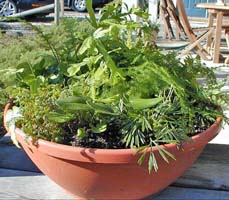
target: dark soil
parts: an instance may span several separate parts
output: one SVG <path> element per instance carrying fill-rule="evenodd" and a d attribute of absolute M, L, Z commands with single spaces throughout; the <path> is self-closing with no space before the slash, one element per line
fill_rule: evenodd
<path fill-rule="evenodd" d="M 123 149 L 128 148 L 130 147 L 126 147 L 125 143 L 123 143 L 123 135 L 120 130 L 120 125 L 119 121 L 118 123 L 113 122 L 104 133 L 94 133 L 90 131 L 89 130 L 87 134 L 86 132 L 86 137 L 82 138 L 78 138 L 76 134 L 69 134 L 70 132 L 72 133 L 76 133 L 77 131 L 77 127 L 78 127 L 76 122 L 71 122 L 73 123 L 68 124 L 68 126 L 64 127 L 65 132 L 64 139 L 63 143 L 69 145 L 83 147 L 90 148 L 111 149 Z M 208 121 L 206 121 L 204 126 L 198 123 L 195 125 L 195 129 L 192 133 L 188 134 L 189 138 L 200 133 L 208 129 L 214 122 Z M 150 138 L 151 136 L 151 139 L 156 139 L 152 137 L 154 134 L 152 133 L 150 137 L 148 134 L 145 134 L 145 138 L 146 144 L 150 144 Z M 162 144 L 166 144 L 164 143 L 159 143 Z"/>
<path fill-rule="evenodd" d="M 119 125 L 116 123 L 110 124 L 109 128 L 103 133 L 94 133 L 90 131 L 88 131 L 87 136 L 82 139 L 76 136 L 78 135 L 74 134 L 69 134 L 69 132 L 76 133 L 77 131 L 77 124 L 73 122 L 64 128 L 65 132 L 64 141 L 63 143 L 68 145 L 84 147 L 91 148 L 113 149 L 121 149 L 126 148 L 123 142 L 122 141 L 122 134 L 121 134 Z"/>

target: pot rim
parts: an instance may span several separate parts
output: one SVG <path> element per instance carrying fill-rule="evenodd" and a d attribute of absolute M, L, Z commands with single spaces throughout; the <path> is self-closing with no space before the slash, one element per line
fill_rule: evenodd
<path fill-rule="evenodd" d="M 40 151 L 45 154 L 47 154 L 50 156 L 62 159 L 66 159 L 76 161 L 86 162 L 107 163 L 113 163 L 114 160 L 119 163 L 123 163 L 136 162 L 139 157 L 142 154 L 146 151 L 147 152 L 153 151 L 154 153 L 158 152 L 158 147 L 155 146 L 151 148 L 147 148 L 143 151 L 138 154 L 139 156 L 135 156 L 137 149 L 105 149 L 95 148 L 79 147 L 61 144 L 56 143 L 42 139 L 39 139 L 33 142 L 31 137 L 26 136 L 26 135 L 21 129 L 17 128 L 15 130 L 16 136 L 20 143 L 24 144 L 29 145 L 29 148 Z M 212 139 L 219 133 L 221 127 L 220 126 L 222 123 L 222 118 L 218 117 L 214 123 L 206 130 L 198 134 L 191 137 L 180 145 L 175 144 L 171 143 L 162 145 L 159 145 L 159 148 L 164 148 L 171 153 L 176 155 L 185 151 L 192 151 L 198 148 L 202 148 Z M 5 122 L 5 115 L 7 111 L 13 105 L 10 103 L 5 106 L 4 113 L 4 125 L 7 131 L 8 129 Z"/>

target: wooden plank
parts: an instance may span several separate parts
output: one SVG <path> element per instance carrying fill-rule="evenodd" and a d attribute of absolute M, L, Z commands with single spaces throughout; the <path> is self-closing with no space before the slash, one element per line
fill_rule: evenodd
<path fill-rule="evenodd" d="M 22 200 L 31 199 L 54 200 L 59 199 L 69 200 L 73 200 L 74 198 L 69 195 L 61 188 L 47 177 L 39 173 L 24 172 L 20 171 L 12 170 L 0 169 L 0 199 L 2 200 L 15 199 L 13 200 L 20 199 Z"/>
<path fill-rule="evenodd" d="M 15 170 L 0 169 L 0 199 L 24 199 L 22 200 L 31 199 L 53 200 L 57 199 L 72 200 L 75 199 L 69 195 L 61 188 L 47 177 L 39 173 L 24 172 Z M 225 200 L 229 198 L 229 192 L 223 191 L 219 191 L 198 189 L 177 187 L 168 187 L 163 191 L 156 196 L 148 198 L 150 200 L 192 200 L 212 200 L 210 199 Z"/>
<path fill-rule="evenodd" d="M 215 44 L 213 55 L 213 62 L 215 63 L 219 63 L 220 51 L 220 43 L 222 31 L 222 24 L 223 14 L 220 10 L 219 12 L 218 10 L 216 20 L 215 36 L 215 41 L 214 46 Z"/>
<path fill-rule="evenodd" d="M 183 176 L 178 179 L 173 185 L 176 186 L 199 188 L 229 191 L 229 166 L 228 168 L 229 162 L 229 146 L 227 145 L 213 144 L 209 144 L 205 149 L 197 161 L 190 169 L 185 172 Z"/>
<path fill-rule="evenodd" d="M 157 196 L 156 197 L 151 199 L 152 200 L 228 200 L 229 198 L 229 192 L 221 191 L 208 190 L 198 189 L 188 188 L 172 187 L 168 187 L 167 189 L 162 192 Z"/>

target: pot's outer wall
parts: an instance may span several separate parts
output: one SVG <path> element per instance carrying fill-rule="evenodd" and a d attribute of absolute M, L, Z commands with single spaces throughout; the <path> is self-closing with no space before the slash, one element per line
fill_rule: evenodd
<path fill-rule="evenodd" d="M 25 135 L 20 129 L 16 129 L 16 135 L 18 140 L 31 159 L 38 167 L 41 171 L 74 196 L 80 199 L 128 199 L 142 199 L 148 197 L 157 193 L 169 185 L 185 172 L 184 171 L 192 165 L 204 148 L 208 141 L 215 137 L 219 131 L 219 125 L 222 119 L 217 119 L 216 123 L 211 126 L 207 131 L 195 136 L 189 141 L 184 143 L 180 149 L 174 144 L 163 145 L 175 156 L 176 160 L 169 158 L 169 163 L 166 163 L 159 154 L 157 148 L 153 149 L 155 156 L 156 156 L 159 168 L 158 172 L 152 171 L 149 175 L 147 166 L 148 160 L 146 159 L 143 165 L 139 166 L 136 161 L 139 155 L 134 157 L 135 150 L 128 149 L 118 150 L 92 149 L 73 147 L 53 143 L 42 140 L 38 140 L 35 146 L 30 140 L 25 140 Z"/>

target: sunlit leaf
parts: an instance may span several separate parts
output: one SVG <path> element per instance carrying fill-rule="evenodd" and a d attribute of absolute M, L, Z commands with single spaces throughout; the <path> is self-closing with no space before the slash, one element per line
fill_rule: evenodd
<path fill-rule="evenodd" d="M 93 33 L 94 38 L 99 38 L 104 37 L 104 36 L 109 34 L 110 30 L 108 29 L 103 29 L 102 27 L 98 29 L 94 32 L 94 35 Z"/>
<path fill-rule="evenodd" d="M 64 123 L 72 120 L 73 118 L 74 120 L 74 115 L 69 113 L 64 113 L 50 112 L 50 113 L 46 115 L 49 120 L 55 122 L 60 123 Z"/>
<path fill-rule="evenodd" d="M 102 43 L 102 42 L 97 39 L 95 42 L 96 42 L 96 46 L 99 51 L 103 56 L 106 64 L 108 68 L 109 67 L 111 69 L 113 77 L 116 73 L 117 74 L 121 77 L 125 77 L 123 76 L 124 74 L 121 69 L 117 68 L 116 64 L 115 63 L 112 59 Z"/>
<path fill-rule="evenodd" d="M 92 36 L 90 36 L 86 38 L 83 42 L 79 50 L 78 49 L 78 54 L 81 55 L 85 53 L 85 52 L 93 47 L 93 40 Z"/>
<path fill-rule="evenodd" d="M 101 133 L 106 131 L 107 129 L 107 124 L 99 124 L 95 127 L 92 127 L 92 132 L 95 133 Z"/>
<path fill-rule="evenodd" d="M 82 62 L 80 63 L 72 64 L 67 70 L 69 76 L 73 76 L 80 71 L 81 67 L 87 64 L 86 62 Z"/>
<path fill-rule="evenodd" d="M 89 110 L 92 108 L 86 103 L 86 99 L 84 97 L 76 96 L 72 96 L 64 99 L 61 99 L 57 101 L 57 105 L 61 107 L 64 110 L 72 111 L 83 110 Z"/>
<path fill-rule="evenodd" d="M 162 101 L 164 99 L 161 97 L 155 98 L 145 99 L 141 98 L 137 98 L 131 97 L 129 101 L 130 102 L 130 106 L 137 110 L 139 110 L 153 107 Z"/>
<path fill-rule="evenodd" d="M 77 131 L 77 136 L 82 139 L 86 137 L 87 136 L 86 132 L 84 128 L 79 128 Z"/>
<path fill-rule="evenodd" d="M 104 114 L 113 115 L 117 115 L 117 113 L 115 113 L 111 106 L 109 106 L 105 104 L 100 104 L 91 102 L 87 102 L 87 103 L 90 107 L 94 109 L 95 112 Z"/>

